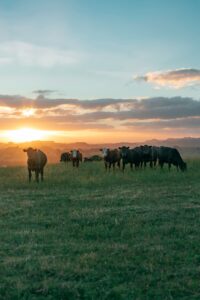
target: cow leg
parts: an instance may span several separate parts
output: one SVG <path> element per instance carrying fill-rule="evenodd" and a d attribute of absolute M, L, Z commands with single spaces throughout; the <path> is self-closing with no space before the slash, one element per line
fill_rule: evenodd
<path fill-rule="evenodd" d="M 163 164 L 163 162 L 159 162 L 159 164 L 161 168 L 162 171 L 163 169 L 164 162 Z"/>
<path fill-rule="evenodd" d="M 107 162 L 104 163 L 105 167 L 106 172 L 107 170 L 107 166 L 108 168 Z"/>
<path fill-rule="evenodd" d="M 132 171 L 133 169 L 133 163 L 130 163 L 130 167 Z"/>
<path fill-rule="evenodd" d="M 171 168 L 171 163 L 168 163 L 168 169 L 170 172 Z"/>
<path fill-rule="evenodd" d="M 41 172 L 41 181 L 45 180 L 44 179 L 44 175 L 43 177 L 44 173 L 44 169 L 42 167 Z"/>
<path fill-rule="evenodd" d="M 28 169 L 29 181 L 30 183 L 31 181 L 32 174 L 30 169 Z"/>
<path fill-rule="evenodd" d="M 151 169 L 153 167 L 153 163 L 151 159 L 150 164 Z"/>
<path fill-rule="evenodd" d="M 117 165 L 120 170 L 120 161 L 119 162 L 118 160 Z"/>
<path fill-rule="evenodd" d="M 125 169 L 125 163 L 123 161 L 123 165 L 122 169 L 123 173 Z"/>
<path fill-rule="evenodd" d="M 76 165 L 77 169 L 79 166 L 79 160 L 77 160 Z"/>
<path fill-rule="evenodd" d="M 115 171 L 115 163 L 113 163 L 113 171 Z"/>
<path fill-rule="evenodd" d="M 109 172 L 111 168 L 111 162 L 109 162 Z"/>
<path fill-rule="evenodd" d="M 36 182 L 39 182 L 39 172 L 37 171 L 35 171 L 35 176 Z"/>

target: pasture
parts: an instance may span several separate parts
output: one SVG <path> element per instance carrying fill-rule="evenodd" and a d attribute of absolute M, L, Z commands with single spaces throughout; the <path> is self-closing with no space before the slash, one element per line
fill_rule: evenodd
<path fill-rule="evenodd" d="M 81 164 L 79 170 L 72 168 L 71 164 L 48 165 L 45 169 L 45 181 L 38 184 L 34 182 L 28 184 L 26 167 L 0 168 L 0 300 L 60 299 L 157 299 L 200 299 L 200 287 L 199 283 L 200 271 L 200 160 L 188 161 L 188 171 L 184 173 L 178 172 L 173 167 L 170 173 L 165 166 L 164 171 L 147 169 L 131 172 L 127 166 L 124 174 L 120 171 L 105 173 L 102 162 Z"/>

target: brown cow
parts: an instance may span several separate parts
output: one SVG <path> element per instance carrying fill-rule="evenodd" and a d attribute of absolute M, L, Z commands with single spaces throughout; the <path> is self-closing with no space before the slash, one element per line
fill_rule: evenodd
<path fill-rule="evenodd" d="M 77 166 L 76 167 L 78 168 L 79 167 L 79 163 L 82 162 L 82 154 L 79 150 L 73 149 L 75 150 L 71 150 L 71 159 L 73 167 Z"/>
<path fill-rule="evenodd" d="M 29 178 L 29 182 L 31 181 L 32 173 L 32 171 L 35 172 L 35 177 L 37 182 L 39 182 L 39 174 L 41 174 L 41 181 L 43 181 L 44 167 L 46 165 L 47 161 L 47 157 L 45 153 L 44 153 L 40 150 L 29 147 L 29 148 L 22 150 L 27 153 L 28 158 L 27 162 Z"/>
<path fill-rule="evenodd" d="M 117 149 L 110 150 L 109 148 L 104 148 L 99 150 L 102 152 L 104 160 L 105 168 L 107 171 L 107 168 L 111 169 L 111 165 L 113 166 L 113 170 L 115 169 L 115 165 L 117 162 L 117 164 L 120 169 L 120 159 L 121 161 L 120 151 Z"/>

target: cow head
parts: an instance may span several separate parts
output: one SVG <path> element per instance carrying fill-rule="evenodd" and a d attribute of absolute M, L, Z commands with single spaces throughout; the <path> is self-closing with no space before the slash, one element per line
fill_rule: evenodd
<path fill-rule="evenodd" d="M 124 158 L 126 158 L 128 154 L 129 150 L 130 147 L 122 146 L 123 147 L 119 147 L 121 157 Z"/>
<path fill-rule="evenodd" d="M 109 148 L 101 148 L 103 149 L 98 149 L 101 151 L 104 158 L 108 155 L 109 151 Z"/>
<path fill-rule="evenodd" d="M 78 150 L 74 149 L 75 150 L 71 150 L 71 157 L 73 158 L 77 158 L 78 154 Z"/>
<path fill-rule="evenodd" d="M 30 147 L 26 149 L 23 149 L 24 152 L 26 152 L 28 157 L 30 158 L 34 156 L 35 156 L 35 154 L 37 151 L 37 149 L 32 149 L 34 148 Z"/>
<path fill-rule="evenodd" d="M 149 155 L 151 152 L 152 146 L 146 145 L 140 146 L 141 149 L 143 154 L 145 155 Z"/>
<path fill-rule="evenodd" d="M 187 171 L 187 164 L 184 162 L 182 162 L 180 166 L 181 171 L 184 171 L 182 172 Z"/>

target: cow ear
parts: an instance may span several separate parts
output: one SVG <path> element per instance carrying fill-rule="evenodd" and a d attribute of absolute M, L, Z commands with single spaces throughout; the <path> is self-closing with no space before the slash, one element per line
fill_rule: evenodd
<path fill-rule="evenodd" d="M 25 149 L 23 149 L 23 152 L 27 152 L 27 150 Z"/>
<path fill-rule="evenodd" d="M 122 149 L 122 147 L 117 148 L 120 149 Z"/>
<path fill-rule="evenodd" d="M 99 151 L 102 151 L 104 149 L 99 149 Z"/>
<path fill-rule="evenodd" d="M 130 149 L 129 145 L 127 148 Z"/>

